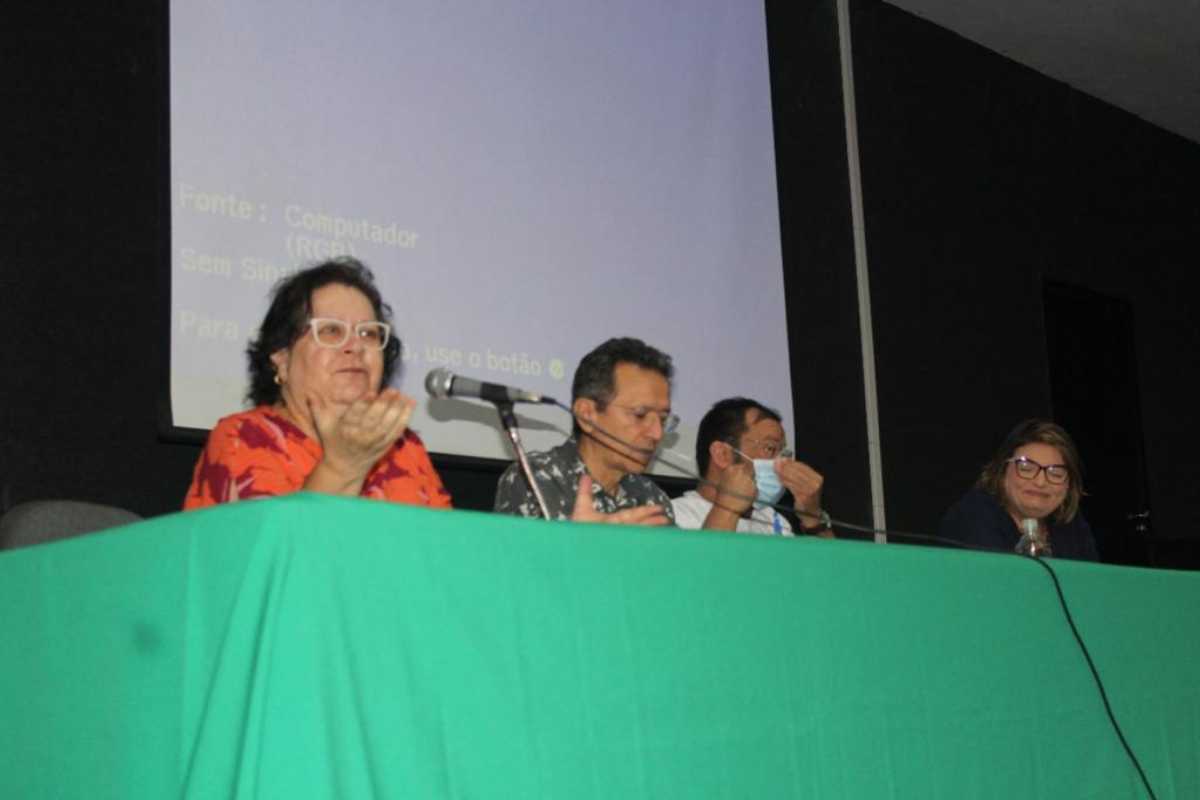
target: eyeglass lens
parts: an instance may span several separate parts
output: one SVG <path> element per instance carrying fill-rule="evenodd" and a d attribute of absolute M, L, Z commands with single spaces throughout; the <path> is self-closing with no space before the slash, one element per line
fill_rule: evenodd
<path fill-rule="evenodd" d="M 745 441 L 755 445 L 765 454 L 765 457 L 773 459 L 781 456 L 787 458 L 792 457 L 793 451 L 782 443 L 771 439 L 764 440 L 746 439 Z"/>
<path fill-rule="evenodd" d="M 1058 484 L 1064 483 L 1068 479 L 1069 471 L 1065 465 L 1051 465 L 1045 466 L 1026 458 L 1022 457 L 1013 459 L 1014 466 L 1018 475 L 1024 479 L 1033 480 L 1040 472 L 1045 471 L 1047 482 Z"/>
<path fill-rule="evenodd" d="M 640 425 L 646 425 L 653 414 L 657 416 L 664 434 L 673 433 L 680 421 L 679 416 L 672 412 L 657 412 L 643 406 L 632 407 L 610 402 L 609 404 L 619 407 L 631 414 L 636 422 Z"/>
<path fill-rule="evenodd" d="M 328 318 L 314 318 L 310 323 L 316 343 L 323 347 L 340 347 L 350 339 L 351 325 L 343 320 Z M 358 338 L 367 349 L 381 350 L 387 345 L 389 329 L 385 323 L 377 322 L 360 322 L 352 327 Z"/>

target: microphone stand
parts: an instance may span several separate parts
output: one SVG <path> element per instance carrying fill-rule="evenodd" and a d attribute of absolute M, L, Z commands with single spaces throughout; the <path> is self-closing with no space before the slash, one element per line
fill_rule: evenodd
<path fill-rule="evenodd" d="M 1049 544 L 1041 535 L 1038 520 L 1027 518 L 1022 520 L 1022 535 L 1015 549 L 1017 553 L 1032 557 L 1045 556 L 1051 556 L 1051 549 Z"/>
<path fill-rule="evenodd" d="M 511 401 L 493 400 L 503 426 L 512 442 L 521 470 L 542 514 L 543 519 L 550 520 L 547 506 L 534 477 L 520 438 L 518 422 Z"/>

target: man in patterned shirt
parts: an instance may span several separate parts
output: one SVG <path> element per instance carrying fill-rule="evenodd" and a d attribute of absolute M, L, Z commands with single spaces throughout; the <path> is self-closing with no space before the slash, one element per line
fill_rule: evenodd
<path fill-rule="evenodd" d="M 583 357 L 576 371 L 572 387 L 573 433 L 563 444 L 546 452 L 530 453 L 529 461 L 551 519 L 657 525 L 675 524 L 668 495 L 642 474 L 647 469 L 663 436 L 674 428 L 679 419 L 670 411 L 670 381 L 674 373 L 671 357 L 635 338 L 615 338 L 607 341 Z M 497 512 L 534 517 L 543 516 L 517 464 L 512 464 L 500 479 L 494 504 Z"/>

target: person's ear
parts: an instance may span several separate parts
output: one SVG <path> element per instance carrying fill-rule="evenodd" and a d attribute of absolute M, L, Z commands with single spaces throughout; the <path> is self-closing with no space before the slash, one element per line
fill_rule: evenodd
<path fill-rule="evenodd" d="M 274 364 L 277 378 L 281 381 L 286 383 L 287 377 L 287 366 L 289 359 L 289 350 L 285 348 L 273 352 L 270 356 L 270 360 Z"/>
<path fill-rule="evenodd" d="M 710 443 L 709 448 L 710 463 L 718 467 L 723 470 L 728 468 L 733 464 L 736 459 L 736 455 L 730 445 L 723 441 L 717 440 Z"/>
<path fill-rule="evenodd" d="M 595 401 L 590 398 L 579 397 L 575 400 L 572 406 L 572 410 L 576 420 L 582 429 L 586 432 L 590 433 L 594 426 L 594 418 L 597 412 Z"/>

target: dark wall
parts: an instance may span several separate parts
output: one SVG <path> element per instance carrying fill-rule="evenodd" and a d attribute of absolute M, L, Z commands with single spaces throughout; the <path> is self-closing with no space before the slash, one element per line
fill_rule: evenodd
<path fill-rule="evenodd" d="M 76 3 L 67 8 L 21 2 L 5 5 L 0 26 L 0 125 L 0 196 L 5 224 L 1 244 L 0 346 L 4 353 L 4 378 L 0 388 L 0 498 L 5 508 L 30 499 L 65 497 L 117 504 L 147 515 L 165 512 L 180 503 L 197 449 L 159 441 L 157 408 L 166 343 L 165 305 L 161 302 L 165 221 L 160 201 L 165 176 L 160 124 L 166 109 L 162 52 L 165 15 L 154 2 Z"/>
<path fill-rule="evenodd" d="M 824 505 L 835 517 L 863 525 L 871 524 L 871 503 L 861 348 L 836 5 L 836 0 L 798 3 L 785 1 L 767 3 L 779 202 L 788 314 L 788 328 L 796 428 L 792 435 L 798 457 L 812 464 L 825 478 Z M 730 394 L 754 392 L 731 387 Z"/>
<path fill-rule="evenodd" d="M 875 326 L 886 500 L 890 527 L 933 532 L 943 510 L 967 488 L 1010 427 L 1026 416 L 1053 416 L 1042 300 L 1043 278 L 1057 279 L 1127 300 L 1131 306 L 1151 502 L 1158 537 L 1182 540 L 1199 536 L 1190 513 L 1200 475 L 1191 451 L 1200 439 L 1200 423 L 1192 409 L 1200 384 L 1192 318 L 1200 295 L 1193 273 L 1200 240 L 1200 148 L 878 0 L 856 0 L 851 4 L 862 171 Z M 1079 442 L 1085 455 L 1105 446 L 1104 441 Z"/>

